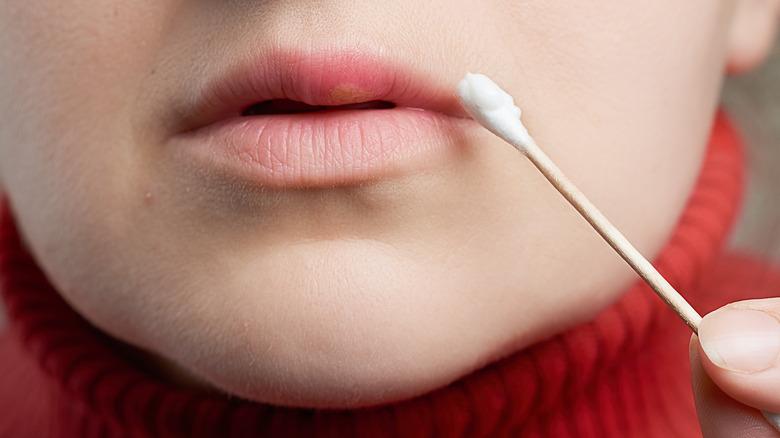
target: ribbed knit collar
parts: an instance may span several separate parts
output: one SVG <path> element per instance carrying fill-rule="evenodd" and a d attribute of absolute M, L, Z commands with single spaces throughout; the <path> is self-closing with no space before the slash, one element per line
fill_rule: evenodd
<path fill-rule="evenodd" d="M 9 318 L 11 334 L 44 378 L 34 387 L 47 393 L 48 407 L 62 436 L 144 437 L 317 436 L 418 437 L 505 436 L 693 436 L 698 435 L 688 381 L 687 348 L 688 328 L 640 281 L 592 320 L 515 354 L 425 396 L 382 407 L 349 411 L 325 411 L 282 408 L 180 388 L 146 372 L 122 354 L 116 343 L 87 323 L 58 296 L 23 246 L 7 204 L 0 219 L 0 286 Z M 730 227 L 741 192 L 742 164 L 740 144 L 727 120 L 718 115 L 700 176 L 673 235 L 653 264 L 683 294 L 692 289 L 703 266 L 716 254 Z"/>

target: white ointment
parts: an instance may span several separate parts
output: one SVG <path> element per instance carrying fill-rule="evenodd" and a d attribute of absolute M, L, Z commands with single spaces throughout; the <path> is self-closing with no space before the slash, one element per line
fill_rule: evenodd
<path fill-rule="evenodd" d="M 467 73 L 466 77 L 458 84 L 457 89 L 462 105 L 476 122 L 514 146 L 521 152 L 526 153 L 527 145 L 534 143 L 520 119 L 521 109 L 515 105 L 513 98 L 488 77 L 481 74 Z"/>

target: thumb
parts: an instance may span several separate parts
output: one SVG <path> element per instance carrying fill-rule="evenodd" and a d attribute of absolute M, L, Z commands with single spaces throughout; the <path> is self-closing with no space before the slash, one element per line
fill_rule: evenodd
<path fill-rule="evenodd" d="M 705 316 L 699 327 L 699 343 L 697 351 L 702 368 L 720 390 L 739 403 L 769 412 L 780 412 L 780 331 L 780 298 L 744 301 L 728 305 Z"/>
<path fill-rule="evenodd" d="M 776 430 L 766 421 L 758 410 L 737 401 L 725 394 L 712 380 L 703 369 L 698 338 L 694 334 L 691 339 L 690 351 L 691 367 L 691 378 L 696 410 L 702 433 L 704 438 L 768 438 L 780 436 Z"/>

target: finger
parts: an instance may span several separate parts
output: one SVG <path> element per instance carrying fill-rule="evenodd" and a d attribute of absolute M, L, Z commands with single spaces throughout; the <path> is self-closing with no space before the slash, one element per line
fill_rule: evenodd
<path fill-rule="evenodd" d="M 703 436 L 705 438 L 775 438 L 780 436 L 776 430 L 768 424 L 759 411 L 736 401 L 721 390 L 708 376 L 701 364 L 698 338 L 694 335 L 691 340 L 690 349 L 691 371 L 691 378 L 696 409 Z"/>
<path fill-rule="evenodd" d="M 771 299 L 743 301 L 726 306 L 705 316 L 699 327 L 699 350 L 701 363 L 705 371 L 718 387 L 731 397 L 744 404 L 771 412 L 780 412 L 780 364 L 777 357 L 780 352 L 780 299 Z"/>

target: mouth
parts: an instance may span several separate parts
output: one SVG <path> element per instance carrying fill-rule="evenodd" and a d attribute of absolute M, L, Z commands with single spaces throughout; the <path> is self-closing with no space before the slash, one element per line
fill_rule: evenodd
<path fill-rule="evenodd" d="M 322 105 L 311 105 L 286 99 L 274 99 L 253 105 L 241 112 L 242 116 L 264 115 L 289 114 L 346 110 L 360 110 L 387 109 L 394 108 L 395 104 L 386 101 L 376 100 L 340 105 L 332 105 L 328 106 Z"/>
<path fill-rule="evenodd" d="M 298 50 L 276 50 L 254 56 L 218 75 L 208 84 L 184 117 L 181 131 L 173 139 L 173 149 L 198 165 L 266 187 L 282 189 L 289 188 L 335 186 L 357 184 L 432 165 L 463 147 L 468 131 L 479 128 L 462 108 L 455 92 L 455 78 L 451 82 L 419 73 L 411 67 L 392 62 L 367 49 L 351 47 L 346 49 Z"/>

